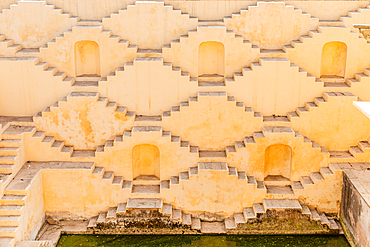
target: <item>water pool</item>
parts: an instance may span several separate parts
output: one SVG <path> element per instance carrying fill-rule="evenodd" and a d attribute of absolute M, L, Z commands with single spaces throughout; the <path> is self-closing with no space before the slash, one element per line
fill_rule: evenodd
<path fill-rule="evenodd" d="M 330 247 L 351 247 L 343 235 L 272 235 L 233 235 L 223 236 L 201 235 L 62 235 L 58 243 L 57 247 L 128 247 L 147 247 L 157 246 L 161 247 L 178 246 L 201 246 L 224 247 L 242 246 L 261 247 L 269 247 L 276 246 L 283 247 L 287 246 L 292 247 L 296 246 L 303 247 L 319 247 L 323 246 Z"/>

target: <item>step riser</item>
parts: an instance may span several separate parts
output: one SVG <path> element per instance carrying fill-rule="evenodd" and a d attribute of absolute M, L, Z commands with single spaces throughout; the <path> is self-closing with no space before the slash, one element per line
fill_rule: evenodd
<path fill-rule="evenodd" d="M 11 168 L 0 168 L 0 173 L 9 174 L 13 173 L 13 169 Z"/>
<path fill-rule="evenodd" d="M 0 237 L 16 237 L 16 232 L 0 232 Z"/>
<path fill-rule="evenodd" d="M 23 210 L 0 210 L 0 215 L 4 215 L 8 216 L 13 215 L 21 215 Z"/>
<path fill-rule="evenodd" d="M 6 150 L 0 150 L 0 156 L 5 156 L 12 155 L 16 156 L 18 155 L 18 151 L 8 150 L 4 151 Z"/>
<path fill-rule="evenodd" d="M 18 149 L 21 145 L 21 142 L 0 142 L 0 147 L 18 147 Z"/>
<path fill-rule="evenodd" d="M 23 200 L 1 200 L 1 205 L 25 205 L 25 201 Z"/>
<path fill-rule="evenodd" d="M 0 221 L 0 226 L 12 226 L 16 227 L 19 226 L 19 222 L 17 221 Z"/>
<path fill-rule="evenodd" d="M 15 164 L 15 159 L 0 159 L 0 163 L 5 164 L 11 164 L 9 165 Z"/>

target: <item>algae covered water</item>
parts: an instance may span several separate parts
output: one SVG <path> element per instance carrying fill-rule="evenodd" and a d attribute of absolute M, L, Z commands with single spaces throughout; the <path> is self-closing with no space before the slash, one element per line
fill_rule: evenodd
<path fill-rule="evenodd" d="M 154 246 L 163 247 L 169 247 L 173 246 L 180 247 L 206 247 L 210 246 L 215 247 L 228 247 L 239 246 L 262 247 L 286 247 L 284 246 L 293 247 L 319 247 L 323 246 L 328 247 L 351 247 L 343 235 L 272 235 L 230 235 L 226 236 L 198 235 L 62 235 L 58 243 L 57 247 L 142 247 L 150 247 Z"/>

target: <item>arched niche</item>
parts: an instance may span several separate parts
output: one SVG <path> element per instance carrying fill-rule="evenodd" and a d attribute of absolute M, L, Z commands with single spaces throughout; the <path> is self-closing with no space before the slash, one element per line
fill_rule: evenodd
<path fill-rule="evenodd" d="M 160 152 L 157 146 L 149 144 L 141 144 L 135 146 L 132 151 L 133 171 L 133 180 L 159 180 L 160 176 Z"/>
<path fill-rule="evenodd" d="M 89 75 L 96 76 L 100 76 L 101 73 L 100 68 L 100 51 L 99 46 L 96 42 L 92 41 L 80 41 L 75 43 L 75 66 L 76 76 Z"/>
<path fill-rule="evenodd" d="M 321 64 L 320 77 L 325 81 L 331 81 L 335 82 L 336 79 L 344 81 L 346 68 L 347 52 L 347 46 L 344 42 L 334 41 L 333 42 L 329 42 L 324 45 L 322 51 L 321 60 Z"/>
<path fill-rule="evenodd" d="M 267 147 L 265 151 L 264 178 L 268 180 L 274 178 L 281 180 L 290 180 L 291 175 L 292 157 L 292 150 L 290 146 L 282 144 L 275 144 Z"/>
<path fill-rule="evenodd" d="M 225 53 L 225 49 L 223 44 L 219 42 L 212 41 L 208 41 L 200 44 L 198 54 L 198 76 L 215 76 L 213 75 L 223 76 L 224 74 Z"/>

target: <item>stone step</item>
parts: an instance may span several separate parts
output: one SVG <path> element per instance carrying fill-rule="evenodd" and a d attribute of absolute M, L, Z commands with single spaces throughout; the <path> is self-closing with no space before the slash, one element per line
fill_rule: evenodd
<path fill-rule="evenodd" d="M 108 210 L 107 214 L 106 219 L 112 219 L 116 218 L 117 207 L 110 207 Z"/>
<path fill-rule="evenodd" d="M 25 195 L 11 195 L 5 194 L 1 199 L 1 204 L 4 205 L 25 205 L 25 201 L 26 197 Z"/>
<path fill-rule="evenodd" d="M 226 233 L 226 229 L 225 224 L 224 222 L 201 222 L 201 232 L 204 234 L 224 234 Z"/>
<path fill-rule="evenodd" d="M 246 207 L 248 208 L 244 208 L 243 211 L 244 218 L 247 220 L 251 219 L 255 219 L 256 218 L 256 214 L 253 208 L 254 207 Z"/>
<path fill-rule="evenodd" d="M 172 205 L 170 204 L 164 203 L 162 209 L 161 213 L 165 215 L 171 216 L 172 214 Z"/>
<path fill-rule="evenodd" d="M 97 222 L 98 216 L 93 216 L 95 217 L 91 217 L 90 219 L 87 227 L 90 228 L 96 227 L 97 226 Z"/>
<path fill-rule="evenodd" d="M 119 203 L 116 211 L 116 215 L 123 215 L 126 211 L 126 207 L 127 203 L 120 203 L 120 205 Z"/>
<path fill-rule="evenodd" d="M 202 158 L 225 158 L 227 157 L 226 152 L 225 150 L 216 151 L 208 150 L 199 150 L 199 157 Z"/>
<path fill-rule="evenodd" d="M 0 147 L 0 155 L 15 155 L 15 157 L 18 153 L 19 147 Z"/>
<path fill-rule="evenodd" d="M 294 199 L 265 199 L 264 198 L 263 203 L 265 210 L 276 210 L 287 209 L 302 210 L 302 208 L 298 200 Z"/>
<path fill-rule="evenodd" d="M 21 215 L 24 208 L 24 206 L 22 205 L 3 205 L 1 206 L 0 207 L 0 215 Z"/>
<path fill-rule="evenodd" d="M 0 173 L 5 174 L 9 174 L 13 173 L 13 169 L 15 168 L 15 164 L 0 164 Z"/>
<path fill-rule="evenodd" d="M 310 175 L 311 180 L 315 183 L 316 182 L 324 179 L 324 178 L 320 172 L 311 172 Z"/>
<path fill-rule="evenodd" d="M 8 215 L 6 216 L 0 216 L 0 226 L 13 226 L 17 227 L 19 224 L 20 215 Z"/>
<path fill-rule="evenodd" d="M 0 226 L 0 237 L 14 237 L 16 236 L 16 232 L 18 229 L 18 227 L 12 226 Z"/>
<path fill-rule="evenodd" d="M 268 194 L 283 194 L 285 195 L 294 194 L 294 193 L 291 186 L 278 186 L 270 185 L 266 185 L 267 193 Z"/>
<path fill-rule="evenodd" d="M 262 214 L 266 212 L 265 211 L 264 207 L 262 203 L 254 203 L 253 206 L 253 210 L 256 215 L 258 214 Z"/>
<path fill-rule="evenodd" d="M 309 176 L 302 176 L 300 181 L 304 188 L 306 188 L 306 186 L 314 185 L 314 182 L 312 180 Z"/>
<path fill-rule="evenodd" d="M 0 156 L 0 163 L 3 164 L 14 164 L 17 157 L 18 156 L 12 155 L 7 155 L 3 156 Z"/>
<path fill-rule="evenodd" d="M 149 199 L 133 198 L 129 198 L 127 202 L 126 209 L 162 209 L 163 205 L 163 200 L 161 199 Z"/>
<path fill-rule="evenodd" d="M 89 150 L 73 150 L 73 152 L 71 156 L 71 157 L 80 158 L 91 158 L 95 157 L 95 151 Z"/>
<path fill-rule="evenodd" d="M 311 219 L 314 220 L 321 220 L 320 216 L 316 210 L 317 209 L 310 209 L 311 213 Z"/>
<path fill-rule="evenodd" d="M 185 225 L 190 225 L 188 226 L 192 225 L 192 221 L 191 214 L 182 213 L 182 224 Z"/>
<path fill-rule="evenodd" d="M 268 185 L 272 185 L 287 186 L 291 184 L 291 183 L 290 179 L 287 178 L 280 175 L 267 175 L 269 176 L 265 177 L 264 182 L 266 186 Z"/>
<path fill-rule="evenodd" d="M 233 217 L 229 217 L 225 219 L 225 228 L 228 229 L 236 229 L 236 225 L 235 218 Z"/>
<path fill-rule="evenodd" d="M 107 212 L 103 212 L 101 213 L 100 213 L 98 217 L 96 222 L 97 224 L 100 223 L 104 223 L 106 220 Z"/>
<path fill-rule="evenodd" d="M 0 147 L 20 147 L 21 143 L 22 140 L 20 139 L 4 139 L 0 141 Z"/>
<path fill-rule="evenodd" d="M 301 182 L 299 181 L 293 181 L 292 183 L 292 187 L 293 191 L 296 190 L 303 190 L 304 188 Z"/>
<path fill-rule="evenodd" d="M 201 228 L 201 222 L 199 218 L 192 217 L 192 223 L 191 228 L 195 230 L 200 230 Z"/>
<path fill-rule="evenodd" d="M 172 219 L 181 221 L 182 219 L 182 211 L 179 209 L 172 209 Z"/>
<path fill-rule="evenodd" d="M 3 247 L 12 247 L 14 246 L 16 241 L 15 238 L 11 237 L 0 237 L 0 246 Z"/>
<path fill-rule="evenodd" d="M 160 115 L 149 116 L 147 115 L 136 115 L 135 117 L 135 121 L 154 121 L 159 122 L 157 121 L 162 121 L 162 116 Z"/>
<path fill-rule="evenodd" d="M 244 215 L 242 214 L 244 213 L 235 213 L 234 216 L 234 220 L 235 224 L 241 224 L 246 223 L 246 219 Z"/>
<path fill-rule="evenodd" d="M 155 194 L 160 193 L 160 185 L 133 185 L 132 188 L 132 193 L 135 194 Z"/>

